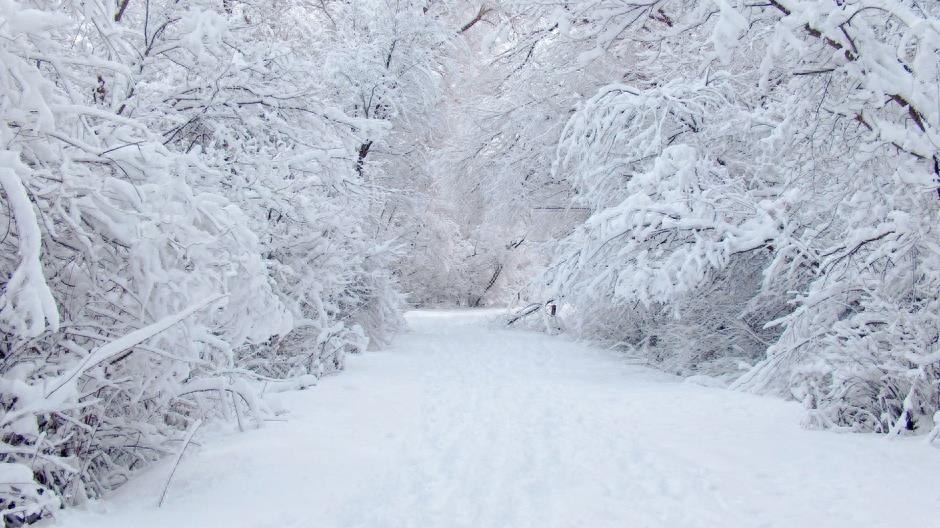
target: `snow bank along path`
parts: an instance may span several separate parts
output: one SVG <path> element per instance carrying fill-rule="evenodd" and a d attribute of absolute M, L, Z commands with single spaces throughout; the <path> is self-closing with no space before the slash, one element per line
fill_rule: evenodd
<path fill-rule="evenodd" d="M 915 439 L 890 440 L 880 437 L 807 431 L 798 426 L 803 413 L 797 404 L 684 383 L 670 376 L 627 364 L 613 353 L 545 335 L 496 329 L 486 323 L 488 312 L 425 311 L 409 314 L 411 329 L 388 350 L 352 358 L 347 373 L 325 379 L 315 389 L 282 395 L 289 419 L 249 432 L 210 436 L 183 459 L 162 509 L 155 506 L 170 463 L 159 464 L 106 500 L 83 509 L 65 512 L 52 525 L 58 528 L 252 527 L 289 528 L 375 527 L 454 528 L 576 527 L 581 528 L 873 527 L 940 526 L 940 488 L 940 452 Z"/>

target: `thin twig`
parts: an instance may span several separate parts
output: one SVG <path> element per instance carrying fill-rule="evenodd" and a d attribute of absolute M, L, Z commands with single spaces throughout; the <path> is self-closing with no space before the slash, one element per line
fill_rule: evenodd
<path fill-rule="evenodd" d="M 166 481 L 160 498 L 158 503 L 158 507 L 162 507 L 172 479 L 186 449 L 191 442 L 194 435 L 202 423 L 202 419 L 197 419 L 192 425 L 188 431 L 184 439 L 183 444 L 177 455 L 170 473 Z"/>

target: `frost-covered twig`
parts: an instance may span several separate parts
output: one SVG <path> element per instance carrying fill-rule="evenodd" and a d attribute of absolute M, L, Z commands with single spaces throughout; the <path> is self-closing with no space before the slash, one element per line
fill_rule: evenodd
<path fill-rule="evenodd" d="M 187 447 L 188 447 L 197 431 L 202 424 L 202 420 L 196 420 L 190 427 L 182 441 L 182 444 L 172 464 L 170 473 L 168 475 L 164 484 L 157 506 L 162 507 L 169 489 L 173 477 L 179 465 Z"/>

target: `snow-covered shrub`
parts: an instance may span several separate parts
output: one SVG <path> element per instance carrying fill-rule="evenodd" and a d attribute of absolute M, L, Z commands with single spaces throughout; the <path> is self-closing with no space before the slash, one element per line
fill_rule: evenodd
<path fill-rule="evenodd" d="M 329 89 L 309 73 L 318 69 L 317 45 L 323 42 L 299 2 L 261 3 L 193 0 L 157 2 L 2 0 L 0 4 L 0 146 L 0 272 L 3 282 L 0 298 L 0 513 L 8 526 L 31 522 L 60 506 L 97 496 L 125 482 L 136 469 L 173 449 L 173 442 L 195 420 L 213 416 L 260 422 L 264 409 L 254 380 L 308 379 L 342 367 L 344 355 L 386 338 L 399 324 L 400 297 L 391 270 L 396 250 L 370 229 L 371 196 L 356 166 L 359 143 L 384 126 L 343 114 Z"/>
<path fill-rule="evenodd" d="M 3 242 L 3 312 L 2 421 L 3 463 L 18 480 L 5 482 L 0 504 L 8 525 L 32 519 L 58 504 L 96 496 L 128 479 L 129 472 L 168 450 L 167 441 L 195 417 L 222 412 L 238 397 L 251 412 L 260 410 L 242 378 L 221 373 L 234 367 L 234 348 L 288 329 L 290 321 L 268 278 L 257 235 L 249 227 L 244 213 L 225 196 L 188 185 L 187 176 L 200 171 L 198 159 L 170 151 L 158 133 L 108 100 L 109 86 L 129 83 L 131 67 L 100 53 L 100 46 L 120 49 L 127 44 L 100 4 L 91 1 L 64 11 L 47 2 L 30 9 L 8 1 L 3 10 L 3 76 L 0 136 L 6 149 L 0 157 L 7 234 Z"/>
<path fill-rule="evenodd" d="M 739 169 L 747 166 L 736 143 L 727 141 L 728 130 L 740 125 L 740 110 L 733 102 L 730 83 L 701 84 L 673 82 L 644 90 L 618 85 L 607 86 L 583 106 L 562 133 L 557 170 L 568 172 L 577 192 L 577 203 L 598 210 L 559 247 L 561 257 L 550 267 L 551 297 L 557 296 L 575 307 L 576 326 L 594 337 L 626 344 L 643 350 L 650 362 L 677 372 L 727 370 L 725 366 L 759 359 L 773 335 L 762 328 L 773 306 L 782 304 L 762 291 L 761 266 L 770 260 L 766 246 L 778 229 L 774 207 L 763 199 L 767 175 Z"/>
<path fill-rule="evenodd" d="M 309 73 L 322 67 L 323 51 L 335 36 L 314 29 L 325 20 L 311 16 L 300 4 L 286 3 L 277 6 L 234 4 L 232 11 L 233 22 L 219 38 L 230 46 L 207 46 L 207 51 L 195 61 L 178 58 L 163 69 L 164 75 L 179 79 L 148 99 L 146 112 L 169 122 L 165 127 L 174 130 L 173 144 L 180 150 L 197 150 L 211 177 L 199 178 L 193 185 L 224 189 L 250 217 L 252 230 L 258 234 L 279 295 L 294 317 L 292 332 L 263 346 L 254 346 L 241 357 L 244 367 L 275 377 L 312 373 L 317 375 L 342 368 L 344 353 L 364 350 L 370 338 L 381 339 L 399 323 L 389 316 L 360 325 L 360 314 L 398 312 L 395 284 L 374 267 L 389 264 L 382 242 L 369 234 L 369 209 L 374 196 L 363 177 L 356 156 L 364 138 L 383 136 L 386 128 L 378 121 L 348 116 L 337 108 L 345 101 L 331 101 L 332 91 L 327 80 Z M 161 37 L 171 42 L 191 40 L 187 34 L 167 32 Z M 297 42 L 319 45 L 301 52 L 283 53 Z M 174 87 L 183 83 L 189 88 L 182 94 Z M 242 26 L 241 20 L 255 21 Z"/>
<path fill-rule="evenodd" d="M 621 60 L 631 71 L 578 106 L 561 137 L 555 173 L 575 187 L 575 205 L 591 210 L 590 218 L 563 240 L 547 276 L 547 294 L 574 307 L 575 327 L 594 336 L 643 348 L 653 362 L 681 372 L 700 368 L 703 361 L 732 377 L 741 363 L 762 360 L 735 383 L 741 389 L 774 392 L 806 402 L 811 424 L 895 433 L 929 428 L 938 405 L 938 250 L 940 210 L 936 87 L 940 54 L 940 8 L 935 2 L 821 1 L 776 0 L 765 4 L 703 0 L 665 1 L 644 4 L 612 0 L 568 3 L 560 12 L 567 20 L 555 45 L 581 48 L 587 69 L 593 61 Z"/>
<path fill-rule="evenodd" d="M 776 148 L 801 153 L 785 160 L 790 183 L 802 192 L 789 199 L 790 231 L 778 241 L 776 259 L 764 274 L 790 276 L 799 268 L 810 270 L 810 281 L 793 297 L 793 313 L 776 322 L 785 332 L 768 351 L 768 359 L 737 383 L 740 388 L 781 390 L 779 382 L 767 382 L 770 376 L 788 385 L 786 392 L 806 402 L 812 424 L 892 433 L 927 430 L 940 402 L 937 347 L 940 334 L 937 315 L 940 284 L 936 272 L 940 258 L 937 226 L 940 215 L 937 123 L 940 112 L 934 93 L 940 77 L 940 6 L 932 2 L 889 3 L 861 0 L 853 2 L 823 2 L 817 7 L 804 2 L 780 2 L 773 5 L 781 18 L 773 24 L 774 40 L 763 62 L 763 82 L 768 86 L 789 73 L 792 80 L 780 88 L 816 97 L 790 98 L 772 110 L 785 116 L 770 143 Z"/>

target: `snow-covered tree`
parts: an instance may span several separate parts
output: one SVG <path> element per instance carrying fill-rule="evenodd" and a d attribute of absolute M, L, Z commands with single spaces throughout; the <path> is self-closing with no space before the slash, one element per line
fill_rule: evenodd
<path fill-rule="evenodd" d="M 938 385 L 936 305 L 938 283 L 931 271 L 937 264 L 937 102 L 930 98 L 938 83 L 937 6 L 926 2 L 774 2 L 758 5 L 721 1 L 667 1 L 647 3 L 617 1 L 569 3 L 571 46 L 587 47 L 586 61 L 616 57 L 631 70 L 579 105 L 560 140 L 555 173 L 573 183 L 579 203 L 593 212 L 590 219 L 563 242 L 548 275 L 553 291 L 571 303 L 577 319 L 609 339 L 623 339 L 682 372 L 724 358 L 762 361 L 738 381 L 738 387 L 791 395 L 806 402 L 814 424 L 893 432 L 930 427 Z M 685 342 L 653 346 L 665 335 Z M 734 374 L 734 361 L 716 371 Z"/>
<path fill-rule="evenodd" d="M 400 324 L 400 298 L 393 275 L 394 248 L 371 229 L 369 186 L 357 169 L 358 145 L 387 127 L 378 121 L 346 114 L 327 80 L 309 74 L 328 64 L 323 52 L 336 38 L 318 30 L 316 14 L 300 2 L 71 2 L 10 2 L 0 5 L 0 123 L 3 230 L 3 291 L 0 300 L 0 329 L 3 333 L 0 399 L 3 403 L 0 505 L 7 525 L 32 521 L 61 505 L 96 496 L 126 481 L 135 469 L 172 450 L 172 442 L 197 419 L 220 415 L 260 423 L 264 409 L 255 380 L 286 387 L 309 384 L 322 374 L 342 367 L 344 353 L 365 349 L 370 339 L 383 339 Z"/>
<path fill-rule="evenodd" d="M 0 514 L 14 527 L 117 487 L 141 466 L 163 455 L 198 419 L 229 417 L 243 427 L 268 413 L 260 392 L 312 385 L 320 376 L 343 368 L 345 354 L 383 343 L 401 326 L 404 303 L 470 305 L 557 302 L 564 328 L 632 350 L 661 368 L 684 374 L 701 372 L 733 380 L 736 388 L 797 398 L 807 406 L 810 425 L 897 434 L 931 429 L 940 391 L 940 102 L 940 4 L 932 0 L 564 0 L 560 1 L 306 0 L 0 0 Z"/>

